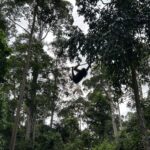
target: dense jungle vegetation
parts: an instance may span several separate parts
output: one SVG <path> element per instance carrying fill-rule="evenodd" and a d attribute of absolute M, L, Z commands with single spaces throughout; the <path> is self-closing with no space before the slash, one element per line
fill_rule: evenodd
<path fill-rule="evenodd" d="M 0 150 L 150 150 L 150 0 L 75 0 L 75 7 L 72 0 L 1 0 L 0 3 Z M 86 33 L 73 20 L 78 20 L 81 15 L 84 20 L 80 25 L 89 27 Z M 122 104 L 124 104 L 124 109 L 131 108 L 127 114 L 121 114 L 122 110 L 120 110 Z M 74 8 L 77 8 L 78 17 L 73 15 Z M 76 76 L 71 73 L 78 69 Z M 86 72 L 81 74 L 81 70 Z M 89 67 L 88 71 L 85 69 Z M 75 79 L 78 75 L 78 79 Z M 82 79 L 79 83 L 80 78 Z"/>

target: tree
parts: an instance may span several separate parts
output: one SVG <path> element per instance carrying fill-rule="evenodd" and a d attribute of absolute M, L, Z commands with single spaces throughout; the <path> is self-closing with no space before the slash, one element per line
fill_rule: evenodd
<path fill-rule="evenodd" d="M 95 65 L 94 67 L 93 65 L 92 72 L 92 76 L 89 80 L 85 80 L 83 83 L 84 85 L 88 87 L 88 89 L 91 88 L 97 91 L 101 91 L 102 95 L 106 97 L 106 100 L 110 107 L 111 115 L 112 124 L 114 135 L 116 142 L 116 143 L 119 142 L 118 139 L 119 134 L 118 130 L 118 126 L 116 120 L 116 116 L 118 116 L 114 113 L 117 111 L 119 111 L 118 108 L 119 103 L 119 99 L 121 96 L 120 94 L 116 93 L 115 89 L 113 87 L 112 82 L 108 79 L 105 69 L 97 68 L 100 66 Z M 120 114 L 118 114 L 119 118 L 119 122 L 121 125 L 121 121 Z"/>
<path fill-rule="evenodd" d="M 139 122 L 139 127 L 141 134 L 141 138 L 144 145 L 145 150 L 149 150 L 149 145 L 147 131 L 146 127 L 139 94 L 138 79 L 137 77 L 139 73 L 144 77 L 144 71 L 139 67 L 143 60 L 148 59 L 150 54 L 149 49 L 148 43 L 146 43 L 148 38 L 146 30 L 148 27 L 148 14 L 145 14 L 145 9 L 149 10 L 146 5 L 148 2 L 135 1 L 131 1 L 115 0 L 104 4 L 101 9 L 99 9 L 100 3 L 104 1 L 97 1 L 99 0 L 89 1 L 77 0 L 77 3 L 79 14 L 84 15 L 86 21 L 89 25 L 89 30 L 87 35 L 83 36 L 84 42 L 80 39 L 79 35 L 83 34 L 79 31 L 78 34 L 72 35 L 71 40 L 77 43 L 75 49 L 83 55 L 87 55 L 88 59 L 94 60 L 101 63 L 107 70 L 107 73 L 115 88 L 119 93 L 122 85 L 130 86 L 134 94 L 134 98 L 136 106 L 137 113 L 137 117 Z M 142 33 L 144 33 L 146 37 L 142 41 Z M 71 48 L 72 44 L 69 44 L 69 52 L 71 52 Z M 132 9 L 132 12 L 128 11 Z"/>
<path fill-rule="evenodd" d="M 104 136 L 109 137 L 111 138 L 112 134 L 111 135 L 112 129 L 112 127 L 110 127 L 108 122 L 110 122 L 111 118 L 110 106 L 105 96 L 103 96 L 101 92 L 96 90 L 94 90 L 92 94 L 91 92 L 88 96 L 89 101 L 87 107 L 86 112 L 85 110 L 86 122 L 87 124 L 89 129 L 96 135 L 98 141 L 99 140 L 101 141 L 106 137 Z"/>
<path fill-rule="evenodd" d="M 1 149 L 6 149 L 7 147 L 8 142 L 7 138 L 10 138 L 8 137 L 9 135 L 9 127 L 10 119 L 9 117 L 10 113 L 8 107 L 8 95 L 4 92 L 4 88 L 1 87 L 0 92 L 0 98 L 1 96 L 0 101 L 0 127 L 1 125 L 0 130 L 0 149 L 3 150 Z"/>
<path fill-rule="evenodd" d="M 78 10 L 79 14 L 85 16 L 85 20 L 89 25 L 89 29 L 87 34 L 83 34 L 79 27 L 73 26 L 72 7 L 69 2 L 61 0 L 4 0 L 0 2 L 0 63 L 2 68 L 0 71 L 0 149 L 35 150 L 45 150 L 49 149 L 54 150 L 83 150 L 114 149 L 135 150 L 143 148 L 143 140 L 141 140 L 141 131 L 139 128 L 137 113 L 129 113 L 126 120 L 122 120 L 122 129 L 119 130 L 119 121 L 117 112 L 118 102 L 122 98 L 122 94 L 130 94 L 130 101 L 132 101 L 132 108 L 134 108 L 140 99 L 140 107 L 137 108 L 141 118 L 145 118 L 145 123 L 148 129 L 150 128 L 149 122 L 150 118 L 150 111 L 149 94 L 145 99 L 145 94 L 142 95 L 142 88 L 145 83 L 148 88 L 150 79 L 149 72 L 149 42 L 150 38 L 149 17 L 149 1 L 124 0 L 114 0 L 107 2 L 100 0 L 91 0 L 85 1 L 81 0 L 77 0 Z M 82 84 L 77 85 L 72 82 L 69 77 L 71 70 L 70 63 L 79 63 L 83 60 L 92 65 L 90 69 L 91 73 Z M 149 135 L 149 130 L 143 134 L 143 139 Z M 144 141 L 144 149 L 148 149 L 147 143 Z M 10 54 L 10 46 L 12 50 Z"/>
<path fill-rule="evenodd" d="M 6 21 L 5 21 L 3 16 L 0 9 L 0 16 L 1 14 L 0 23 L 0 83 L 3 83 L 5 81 L 4 77 L 6 73 L 8 64 L 7 59 L 7 58 L 10 54 L 10 48 L 8 46 L 6 36 L 6 28 L 7 30 Z"/>
<path fill-rule="evenodd" d="M 4 14 L 7 14 L 9 19 L 13 24 L 18 25 L 17 21 L 16 23 L 15 21 L 17 17 L 26 16 L 22 19 L 27 19 L 29 22 L 29 31 L 23 27 L 19 25 L 28 35 L 28 44 L 27 51 L 26 62 L 22 76 L 22 80 L 20 88 L 20 92 L 19 97 L 17 109 L 15 122 L 12 134 L 12 137 L 10 147 L 13 150 L 15 146 L 17 130 L 19 122 L 20 115 L 20 111 L 23 100 L 24 99 L 25 91 L 27 76 L 29 70 L 30 62 L 32 55 L 32 45 L 34 40 L 33 37 L 36 37 L 35 33 L 37 22 L 39 23 L 41 19 L 46 25 L 43 26 L 45 27 L 49 26 L 49 30 L 53 31 L 54 33 L 57 32 L 57 28 L 62 27 L 61 25 L 63 24 L 67 24 L 72 18 L 70 14 L 71 6 L 69 2 L 63 1 L 48 1 L 50 0 L 44 1 L 38 1 L 34 0 L 32 1 L 4 1 L 3 4 L 7 4 L 7 8 L 14 10 L 10 14 L 10 11 L 6 12 L 7 9 L 4 8 Z M 53 5 L 49 5 L 50 2 Z M 14 8 L 12 9 L 12 5 Z"/>
<path fill-rule="evenodd" d="M 93 150 L 106 150 L 104 149 L 111 150 L 116 150 L 116 146 L 115 143 L 110 142 L 106 140 L 104 141 L 103 142 L 103 143 L 95 147 Z"/>
<path fill-rule="evenodd" d="M 125 121 L 124 122 L 124 127 L 120 134 L 119 141 L 120 139 L 120 142 L 118 146 L 119 147 L 126 150 L 128 149 L 129 150 L 133 150 L 142 149 L 143 147 L 143 146 L 140 139 L 140 133 L 138 127 L 137 118 L 135 113 L 133 113 L 129 112 L 126 117 L 129 118 Z"/>

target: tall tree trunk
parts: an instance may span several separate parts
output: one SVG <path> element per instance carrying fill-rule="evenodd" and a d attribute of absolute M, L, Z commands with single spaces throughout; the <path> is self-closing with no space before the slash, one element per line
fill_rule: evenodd
<path fill-rule="evenodd" d="M 54 117 L 55 107 L 55 101 L 57 101 L 57 97 L 56 93 L 57 87 L 57 80 L 55 76 L 55 85 L 56 89 L 53 89 L 56 91 L 54 91 L 52 100 L 51 105 L 51 113 L 50 126 L 52 129 Z"/>
<path fill-rule="evenodd" d="M 52 103 L 51 106 L 52 104 L 51 110 L 51 114 L 50 125 L 51 129 L 53 125 L 54 113 L 55 109 L 54 106 L 55 108 L 54 103 L 54 99 L 52 99 Z"/>
<path fill-rule="evenodd" d="M 121 114 L 120 109 L 119 102 L 117 103 L 118 107 L 119 117 L 119 129 L 122 130 L 122 125 Z"/>
<path fill-rule="evenodd" d="M 111 94 L 111 90 L 109 86 L 108 89 L 108 91 L 104 89 L 104 91 L 109 101 L 111 111 L 112 125 L 115 139 L 116 143 L 118 142 L 118 132 L 116 122 L 115 120 L 114 107 L 112 98 L 110 94 Z"/>
<path fill-rule="evenodd" d="M 137 80 L 137 76 L 136 71 L 134 67 L 135 66 L 131 66 L 132 83 L 132 87 L 134 94 L 136 108 L 138 121 L 139 122 L 139 126 L 142 140 L 144 147 L 145 150 L 150 150 L 150 145 L 148 140 L 147 129 L 145 123 L 144 115 L 142 109 L 140 100 L 139 89 Z"/>
<path fill-rule="evenodd" d="M 139 88 L 140 101 L 141 100 L 143 100 L 143 96 L 142 85 L 140 81 L 138 82 Z M 139 81 L 139 78 L 138 79 Z"/>
<path fill-rule="evenodd" d="M 58 97 L 57 94 L 57 76 L 58 78 L 57 71 L 57 66 L 58 68 L 57 63 L 57 58 L 55 64 L 54 77 L 54 83 L 55 87 L 54 85 L 55 88 L 53 93 L 53 97 L 51 105 L 51 116 L 50 125 L 51 129 L 53 125 L 53 121 L 55 109 L 55 100 L 56 102 Z"/>
<path fill-rule="evenodd" d="M 28 140 L 30 139 L 31 127 L 31 123 L 30 118 L 31 120 L 30 115 L 31 117 L 30 113 L 31 113 L 28 107 L 27 110 L 27 115 L 26 128 L 26 135 L 25 139 Z"/>
<path fill-rule="evenodd" d="M 28 51 L 27 50 L 28 54 L 26 58 L 26 62 L 24 71 L 23 72 L 22 81 L 20 85 L 20 91 L 19 98 L 17 102 L 17 107 L 15 120 L 14 124 L 11 138 L 10 145 L 9 149 L 12 150 L 14 150 L 15 149 L 16 139 L 17 132 L 20 118 L 20 112 L 24 97 L 25 93 L 26 80 L 29 68 L 30 60 L 31 56 L 31 52 L 32 44 L 33 36 L 35 25 L 36 17 L 37 5 L 35 6 L 34 7 L 33 20 L 30 34 L 29 39 L 28 46 L 29 44 Z"/>
<path fill-rule="evenodd" d="M 115 119 L 114 108 L 112 98 L 110 101 L 111 115 L 112 119 L 112 123 L 114 134 L 115 140 L 117 144 L 118 141 L 118 132 L 116 123 Z"/>
<path fill-rule="evenodd" d="M 33 66 L 33 70 L 32 75 L 33 79 L 31 83 L 31 86 L 29 104 L 28 109 L 29 107 L 27 124 L 26 135 L 26 139 L 30 141 L 31 141 L 33 148 L 34 146 L 34 130 L 35 126 L 34 128 L 35 123 L 36 107 L 36 99 L 37 85 L 38 73 L 39 71 L 38 64 L 36 64 Z M 37 62 L 36 59 L 35 62 Z"/>

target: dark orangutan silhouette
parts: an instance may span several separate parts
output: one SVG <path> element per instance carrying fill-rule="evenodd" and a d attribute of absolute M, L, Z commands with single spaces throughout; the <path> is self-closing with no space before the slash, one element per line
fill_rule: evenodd
<path fill-rule="evenodd" d="M 86 76 L 88 72 L 89 67 L 90 69 L 90 65 L 86 68 L 82 68 L 81 70 L 77 68 L 79 67 L 77 66 L 81 66 L 79 65 L 75 66 L 77 67 L 72 67 L 72 76 L 70 77 L 73 82 L 77 84 L 78 83 L 85 77 L 86 77 Z M 74 74 L 74 72 L 75 71 L 78 73 Z"/>

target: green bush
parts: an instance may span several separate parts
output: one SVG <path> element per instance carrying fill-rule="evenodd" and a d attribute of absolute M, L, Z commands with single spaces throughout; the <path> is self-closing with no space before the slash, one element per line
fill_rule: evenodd
<path fill-rule="evenodd" d="M 107 141 L 109 140 L 104 140 L 104 141 L 93 149 L 94 150 L 116 150 L 117 148 L 116 144 L 113 142 Z"/>

